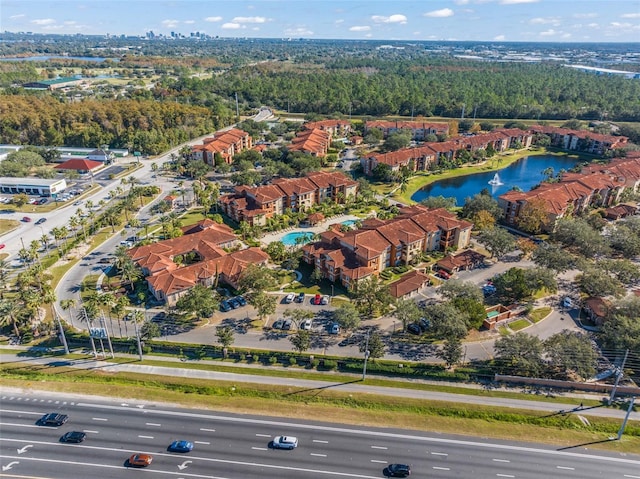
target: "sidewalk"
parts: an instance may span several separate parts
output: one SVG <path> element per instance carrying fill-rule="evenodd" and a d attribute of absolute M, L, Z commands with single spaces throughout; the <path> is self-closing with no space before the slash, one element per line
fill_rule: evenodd
<path fill-rule="evenodd" d="M 118 354 L 118 357 L 131 358 L 132 362 L 119 364 L 91 359 L 74 359 L 66 360 L 62 357 L 34 357 L 26 359 L 15 354 L 1 353 L 0 360 L 4 364 L 15 362 L 49 365 L 53 363 L 65 363 L 60 365 L 89 370 L 97 370 L 114 373 L 121 372 L 221 381 L 233 383 L 248 383 L 314 389 L 321 391 L 330 388 L 344 392 L 374 394 L 393 397 L 399 397 L 480 405 L 534 410 L 557 414 L 579 413 L 583 415 L 624 419 L 625 411 L 600 407 L 577 407 L 573 404 L 543 402 L 531 400 L 467 395 L 460 393 L 447 393 L 398 387 L 372 386 L 359 382 L 360 375 L 353 375 L 354 381 L 335 383 L 328 381 L 303 379 L 284 377 L 202 370 L 189 368 L 189 363 L 207 364 L 258 370 L 267 367 L 261 366 L 209 360 L 184 362 L 177 358 L 149 356 L 144 359 L 176 363 L 179 367 L 155 366 L 136 362 L 137 356 Z M 563 397 L 582 399 L 600 399 L 602 395 L 574 394 L 567 394 Z M 463 385 L 455 383 L 454 386 L 472 389 L 483 389 L 482 385 Z M 451 383 L 416 380 L 410 381 L 438 385 L 452 385 Z M 632 412 L 629 419 L 640 421 L 640 412 Z M 327 372 L 322 374 L 329 376 L 336 373 Z M 11 349 L 22 350 L 26 348 L 14 347 Z M 401 378 L 396 381 L 407 381 Z"/>

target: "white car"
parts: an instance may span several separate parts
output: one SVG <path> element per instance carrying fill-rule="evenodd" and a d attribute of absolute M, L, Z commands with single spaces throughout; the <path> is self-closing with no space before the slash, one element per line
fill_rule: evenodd
<path fill-rule="evenodd" d="M 570 297 L 565 297 L 562 303 L 563 307 L 567 308 L 571 308 L 573 307 L 573 303 Z"/>
<path fill-rule="evenodd" d="M 278 436 L 273 439 L 272 445 L 274 449 L 287 449 L 291 450 L 298 447 L 298 441 L 297 437 L 289 436 Z"/>
<path fill-rule="evenodd" d="M 301 323 L 300 328 L 302 330 L 311 330 L 312 326 L 312 319 L 307 319 Z"/>
<path fill-rule="evenodd" d="M 320 303 L 322 305 L 327 305 L 329 304 L 330 298 L 327 296 L 322 296 Z"/>
<path fill-rule="evenodd" d="M 284 303 L 288 304 L 292 303 L 295 297 L 295 295 L 294 293 L 290 293 L 286 295 L 284 299 Z"/>

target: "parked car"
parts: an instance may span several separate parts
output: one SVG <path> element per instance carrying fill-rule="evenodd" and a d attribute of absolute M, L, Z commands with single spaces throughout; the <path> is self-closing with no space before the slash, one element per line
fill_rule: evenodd
<path fill-rule="evenodd" d="M 87 435 L 83 432 L 77 431 L 71 431 L 66 433 L 60 438 L 60 442 L 67 443 L 80 443 L 84 441 Z"/>
<path fill-rule="evenodd" d="M 184 440 L 176 440 L 171 443 L 168 448 L 168 451 L 173 452 L 179 452 L 184 453 L 192 451 L 194 446 L 192 442 Z"/>
<path fill-rule="evenodd" d="M 227 312 L 231 310 L 232 308 L 228 301 L 225 300 L 220 303 L 220 310 L 223 312 Z"/>
<path fill-rule="evenodd" d="M 411 324 L 407 325 L 407 331 L 412 334 L 418 335 L 422 334 L 422 331 L 420 327 L 417 323 L 409 323 Z"/>
<path fill-rule="evenodd" d="M 228 302 L 234 310 L 240 307 L 240 303 L 234 298 L 229 300 L 228 301 Z"/>
<path fill-rule="evenodd" d="M 305 294 L 306 293 L 302 292 L 301 293 L 300 292 L 296 298 L 296 302 L 301 303 L 303 303 L 305 298 Z"/>
<path fill-rule="evenodd" d="M 103 264 L 111 264 L 113 261 L 113 259 L 109 257 L 102 257 L 98 262 L 98 263 Z"/>
<path fill-rule="evenodd" d="M 451 276 L 449 273 L 443 270 L 439 270 L 435 275 L 445 280 L 449 280 Z"/>
<path fill-rule="evenodd" d="M 303 330 L 311 330 L 313 321 L 311 320 L 313 319 L 307 319 L 300 324 L 300 329 Z"/>
<path fill-rule="evenodd" d="M 273 439 L 272 444 L 273 449 L 285 449 L 292 450 L 298 446 L 298 438 L 291 436 L 278 436 Z"/>
<path fill-rule="evenodd" d="M 282 328 L 284 330 L 291 330 L 293 326 L 293 324 L 292 320 L 288 319 L 284 321 Z"/>
<path fill-rule="evenodd" d="M 420 328 L 421 328 L 422 332 L 426 332 L 431 326 L 431 321 L 425 318 L 420 318 L 417 323 Z"/>
<path fill-rule="evenodd" d="M 321 299 L 321 295 L 319 294 L 317 294 L 310 300 L 311 304 L 316 305 L 320 305 Z"/>
<path fill-rule="evenodd" d="M 138 467 L 145 467 L 149 466 L 152 462 L 152 455 L 148 454 L 138 453 L 130 456 L 127 462 L 127 466 Z"/>
<path fill-rule="evenodd" d="M 390 477 L 408 477 L 411 473 L 411 469 L 409 465 L 401 464 L 389 464 L 384 472 L 385 476 Z"/>
<path fill-rule="evenodd" d="M 327 296 L 322 296 L 320 303 L 322 305 L 328 305 L 329 303 L 330 298 Z"/>
<path fill-rule="evenodd" d="M 289 293 L 284 297 L 283 301 L 285 304 L 289 304 L 293 302 L 295 297 L 294 293 Z"/>
<path fill-rule="evenodd" d="M 565 297 L 562 302 L 562 306 L 565 308 L 571 308 L 573 307 L 573 303 L 571 298 L 569 297 Z"/>
<path fill-rule="evenodd" d="M 244 297 L 242 296 L 238 296 L 234 299 L 241 305 L 239 306 L 246 306 L 247 303 Z"/>
<path fill-rule="evenodd" d="M 38 204 L 41 205 L 43 205 L 47 203 L 48 201 L 48 199 L 46 198 L 42 198 L 38 200 Z"/>
<path fill-rule="evenodd" d="M 272 324 L 272 328 L 275 329 L 282 329 L 284 324 L 284 320 L 280 319 L 278 320 L 277 320 Z"/>
<path fill-rule="evenodd" d="M 340 333 L 340 326 L 338 323 L 334 323 L 330 326 L 329 333 L 332 334 L 336 335 Z"/>
<path fill-rule="evenodd" d="M 0 249 L 4 249 L 6 246 L 7 245 L 3 243 L 1 244 L 0 245 Z"/>
<path fill-rule="evenodd" d="M 53 426 L 60 426 L 66 423 L 68 419 L 68 415 L 57 413 L 48 413 L 41 417 L 38 422 L 40 425 Z"/>
<path fill-rule="evenodd" d="M 39 225 L 44 223 L 48 220 L 45 218 L 41 218 L 39 219 L 34 223 L 37 225 Z"/>

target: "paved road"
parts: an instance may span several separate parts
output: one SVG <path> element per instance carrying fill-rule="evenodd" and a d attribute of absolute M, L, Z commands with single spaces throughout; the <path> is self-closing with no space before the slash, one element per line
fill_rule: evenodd
<path fill-rule="evenodd" d="M 171 477 L 247 479 L 284 478 L 349 478 L 372 479 L 383 477 L 383 468 L 392 461 L 412 464 L 413 476 L 438 478 L 493 477 L 527 479 L 550 478 L 613 479 L 636 478 L 640 465 L 640 457 L 597 452 L 578 447 L 565 451 L 538 445 L 505 443 L 470 437 L 433 434 L 427 432 L 371 428 L 245 415 L 220 414 L 213 411 L 181 409 L 164 404 L 46 393 L 0 390 L 3 433 L 0 442 L 3 477 L 59 478 L 82 477 L 119 478 L 144 471 L 126 471 L 125 462 L 130 453 L 145 452 L 153 455 L 153 464 L 143 472 L 152 477 Z M 55 411 L 69 415 L 69 422 L 60 428 L 38 427 L 35 422 L 42 414 Z M 272 438 L 281 434 L 298 436 L 300 446 L 292 451 L 274 450 L 268 446 Z M 68 430 L 85 430 L 88 439 L 80 445 L 59 444 L 58 438 Z M 187 454 L 170 453 L 165 449 L 175 438 L 194 441 L 194 450 Z"/>

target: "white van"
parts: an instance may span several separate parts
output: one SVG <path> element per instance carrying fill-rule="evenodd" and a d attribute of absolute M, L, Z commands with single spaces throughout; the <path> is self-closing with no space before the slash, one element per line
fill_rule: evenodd
<path fill-rule="evenodd" d="M 562 306 L 565 308 L 571 308 L 573 307 L 573 303 L 571 298 L 567 297 L 565 297 L 562 302 Z"/>

